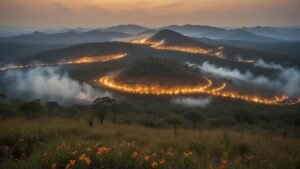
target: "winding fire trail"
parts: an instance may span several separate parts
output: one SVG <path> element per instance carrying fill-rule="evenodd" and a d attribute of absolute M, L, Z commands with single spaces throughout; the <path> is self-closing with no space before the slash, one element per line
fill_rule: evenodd
<path fill-rule="evenodd" d="M 175 46 L 168 46 L 164 45 L 164 41 L 158 42 L 148 41 L 147 37 L 143 39 L 130 41 L 130 43 L 136 44 L 149 45 L 150 45 L 151 48 L 162 50 L 169 50 L 183 52 L 197 54 L 204 54 L 219 58 L 219 59 L 223 59 L 237 62 L 250 63 L 254 63 L 254 60 L 249 60 L 237 59 L 239 60 L 227 58 L 224 55 L 223 50 L 223 46 L 219 46 L 216 50 L 209 49 L 205 49 L 200 47 L 193 47 Z"/>
<path fill-rule="evenodd" d="M 135 94 L 146 95 L 174 95 L 197 94 L 205 94 L 209 95 L 241 100 L 251 102 L 269 105 L 292 105 L 300 103 L 300 99 L 291 101 L 288 96 L 276 96 L 272 98 L 263 98 L 259 96 L 242 95 L 237 93 L 223 90 L 226 88 L 226 83 L 223 83 L 220 87 L 214 88 L 210 88 L 213 84 L 212 80 L 207 79 L 207 85 L 191 86 L 183 86 L 167 87 L 156 85 L 134 84 L 125 84 L 118 82 L 114 79 L 114 75 L 108 75 L 102 77 L 98 79 L 97 83 L 105 87 L 122 92 Z"/>
<path fill-rule="evenodd" d="M 19 65 L 13 65 L 5 67 L 0 67 L 0 71 L 2 71 L 10 69 L 17 69 L 28 68 L 37 67 L 48 66 L 59 65 L 78 64 L 85 64 L 101 62 L 107 62 L 121 59 L 127 56 L 129 54 L 125 53 L 121 53 L 117 54 L 106 55 L 92 56 L 85 56 L 75 59 L 67 59 L 59 62 L 53 63 L 39 63 L 35 64 Z"/>

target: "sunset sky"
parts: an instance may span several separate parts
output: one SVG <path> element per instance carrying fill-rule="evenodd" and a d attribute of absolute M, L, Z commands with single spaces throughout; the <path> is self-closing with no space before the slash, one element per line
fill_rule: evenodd
<path fill-rule="evenodd" d="M 270 25 L 277 26 L 300 25 L 300 0 L 0 0 L 0 26 L 24 26 L 47 27 L 65 27 L 76 26 L 85 27 L 106 26 L 120 24 L 126 24 L 130 23 L 148 26 L 159 26 L 173 24 L 195 24 L 232 27 L 241 26 Z"/>

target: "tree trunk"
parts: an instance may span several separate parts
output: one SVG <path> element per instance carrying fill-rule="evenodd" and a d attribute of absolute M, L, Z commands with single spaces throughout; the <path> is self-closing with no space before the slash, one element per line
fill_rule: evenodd
<path fill-rule="evenodd" d="M 193 129 L 195 132 L 196 128 L 196 123 L 193 123 Z"/>
<path fill-rule="evenodd" d="M 174 126 L 174 135 L 177 136 L 177 128 L 178 127 Z"/>
<path fill-rule="evenodd" d="M 102 126 L 104 122 L 104 115 L 101 115 L 100 122 Z"/>

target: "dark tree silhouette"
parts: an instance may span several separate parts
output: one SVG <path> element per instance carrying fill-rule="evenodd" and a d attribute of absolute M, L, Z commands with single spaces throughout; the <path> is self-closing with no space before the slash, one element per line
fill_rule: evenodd
<path fill-rule="evenodd" d="M 95 112 L 97 116 L 100 121 L 101 125 L 103 125 L 104 121 L 105 118 L 107 113 L 112 110 L 113 105 L 116 103 L 116 100 L 113 99 L 109 97 L 100 97 L 102 98 L 98 98 L 93 101 L 95 110 Z"/>
<path fill-rule="evenodd" d="M 36 101 L 32 101 L 27 103 L 22 104 L 19 108 L 22 112 L 24 112 L 26 118 L 31 119 L 37 117 L 40 112 L 42 111 L 42 107 L 39 100 L 34 100 Z"/>
<path fill-rule="evenodd" d="M 168 124 L 172 126 L 174 131 L 174 135 L 177 136 L 178 134 L 177 130 L 179 126 L 180 127 L 183 123 L 183 121 L 181 117 L 174 115 L 173 115 L 166 117 L 165 120 Z"/>
<path fill-rule="evenodd" d="M 203 117 L 200 113 L 193 111 L 186 113 L 184 117 L 193 124 L 193 130 L 196 130 L 197 126 L 197 124 L 201 122 L 201 120 L 202 122 L 204 118 Z"/>

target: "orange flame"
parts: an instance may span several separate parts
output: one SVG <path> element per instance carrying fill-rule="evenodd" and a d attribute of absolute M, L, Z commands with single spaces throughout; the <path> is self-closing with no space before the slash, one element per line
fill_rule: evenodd
<path fill-rule="evenodd" d="M 96 56 L 84 56 L 80 58 L 72 60 L 68 60 L 55 63 L 40 63 L 36 64 L 20 65 L 13 65 L 5 67 L 0 67 L 0 71 L 2 71 L 10 69 L 14 69 L 29 68 L 33 67 L 50 66 L 57 65 L 76 64 L 84 64 L 100 62 L 107 62 L 121 59 L 127 56 L 127 54 L 126 53 L 123 53 L 119 54 L 104 55 Z"/>
<path fill-rule="evenodd" d="M 219 87 L 210 89 L 213 83 L 211 80 L 207 79 L 207 84 L 200 86 L 201 85 L 195 86 L 183 86 L 167 87 L 156 85 L 134 84 L 125 84 L 118 82 L 114 80 L 113 75 L 107 75 L 109 76 L 104 76 L 98 79 L 98 83 L 103 86 L 122 92 L 137 94 L 146 95 L 173 95 L 196 94 L 206 94 L 214 96 L 218 96 L 227 98 L 243 100 L 248 102 L 252 102 L 270 105 L 292 105 L 300 103 L 300 99 L 295 102 L 288 101 L 289 97 L 287 96 L 276 96 L 273 98 L 263 98 L 258 96 L 242 95 L 234 92 L 224 91 L 222 90 L 226 88 L 226 83 L 224 83 Z"/>

